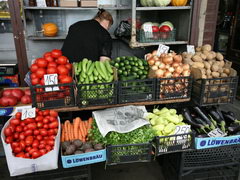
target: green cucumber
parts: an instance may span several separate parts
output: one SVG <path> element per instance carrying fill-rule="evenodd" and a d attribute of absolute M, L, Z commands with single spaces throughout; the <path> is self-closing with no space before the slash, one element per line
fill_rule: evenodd
<path fill-rule="evenodd" d="M 95 63 L 92 63 L 88 70 L 87 75 L 91 75 L 93 72 L 95 65 Z"/>
<path fill-rule="evenodd" d="M 82 62 L 82 71 L 84 72 L 88 71 L 87 70 L 88 59 L 86 58 L 84 58 Z"/>
<path fill-rule="evenodd" d="M 107 79 L 105 75 L 106 74 L 102 72 L 102 65 L 100 64 L 103 64 L 98 61 L 96 61 L 95 64 L 96 68 L 98 72 L 102 78 Z M 105 67 L 105 66 L 104 65 L 104 67 Z"/>
<path fill-rule="evenodd" d="M 108 60 L 107 60 L 103 63 L 105 63 L 106 68 L 108 72 L 112 74 L 113 72 L 113 70 Z"/>

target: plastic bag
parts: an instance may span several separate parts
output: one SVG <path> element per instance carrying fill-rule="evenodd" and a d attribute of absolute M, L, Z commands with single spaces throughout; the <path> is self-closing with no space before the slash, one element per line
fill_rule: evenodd
<path fill-rule="evenodd" d="M 115 29 L 114 34 L 116 37 L 127 37 L 131 35 L 131 25 L 127 22 L 129 21 L 121 21 L 118 27 Z"/>

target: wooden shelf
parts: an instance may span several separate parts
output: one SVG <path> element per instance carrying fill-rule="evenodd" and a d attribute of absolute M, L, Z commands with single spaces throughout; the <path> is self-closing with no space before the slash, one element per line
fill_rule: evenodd
<path fill-rule="evenodd" d="M 145 11 L 160 10 L 187 10 L 191 9 L 191 6 L 167 6 L 165 7 L 136 7 L 136 10 L 139 11 Z"/>
<path fill-rule="evenodd" d="M 68 107 L 53 109 L 59 112 L 65 112 L 76 111 L 93 110 L 104 109 L 108 108 L 124 106 L 131 105 L 151 105 L 164 104 L 177 103 L 186 102 L 190 101 L 190 98 L 186 98 L 188 99 L 169 100 L 159 101 L 144 102 L 128 103 L 123 104 L 109 105 L 94 106 L 88 107 L 81 107 L 83 108 L 75 107 Z"/>
<path fill-rule="evenodd" d="M 24 9 L 29 10 L 98 10 L 98 8 L 103 8 L 109 10 L 129 10 L 132 8 L 129 6 L 125 6 L 115 7 L 107 6 L 91 7 L 33 7 L 25 6 Z"/>

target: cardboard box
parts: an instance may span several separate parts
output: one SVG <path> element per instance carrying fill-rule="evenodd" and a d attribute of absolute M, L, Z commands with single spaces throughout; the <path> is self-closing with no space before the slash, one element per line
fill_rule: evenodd
<path fill-rule="evenodd" d="M 98 3 L 98 1 L 96 0 L 82 0 L 80 1 L 81 7 L 97 7 Z"/>
<path fill-rule="evenodd" d="M 78 0 L 60 0 L 59 6 L 62 7 L 78 7 Z"/>

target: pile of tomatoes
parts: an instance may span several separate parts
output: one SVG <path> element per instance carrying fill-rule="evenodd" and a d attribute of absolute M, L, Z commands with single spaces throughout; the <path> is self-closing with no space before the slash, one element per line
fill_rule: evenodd
<path fill-rule="evenodd" d="M 22 120 L 21 119 L 22 114 L 19 112 L 16 113 L 15 117 L 9 120 L 9 125 L 3 130 L 5 137 L 5 142 L 11 145 L 12 153 L 17 157 L 35 159 L 49 152 L 49 151 L 53 150 L 55 142 L 55 138 L 58 132 L 59 123 L 58 122 L 58 113 L 53 110 L 42 110 L 36 109 L 36 118 L 29 118 Z"/>
<path fill-rule="evenodd" d="M 20 101 L 23 104 L 28 104 L 32 103 L 31 94 L 30 89 L 26 89 L 24 90 L 17 88 L 13 88 L 15 89 L 5 89 L 1 92 L 0 99 L 0 106 L 5 106 L 3 107 L 10 106 L 14 106 L 18 104 Z"/>
<path fill-rule="evenodd" d="M 50 52 L 45 52 L 42 58 L 37 58 L 31 66 L 30 69 L 31 73 L 30 78 L 31 76 L 31 81 L 32 85 L 45 85 L 44 80 L 44 75 L 47 74 L 58 74 L 58 77 L 59 83 L 71 83 L 72 81 L 71 72 L 72 68 L 72 64 L 70 64 L 68 58 L 62 55 L 62 54 L 61 50 L 55 49 Z"/>

